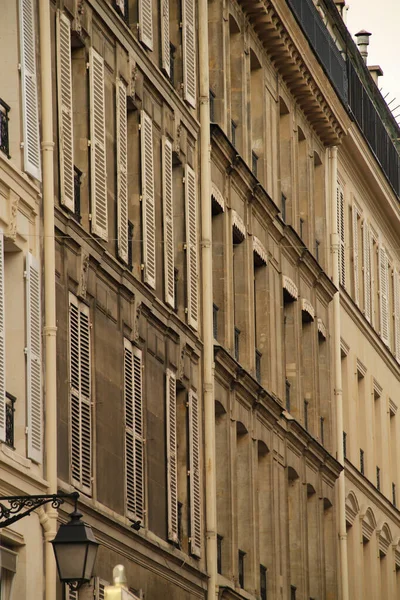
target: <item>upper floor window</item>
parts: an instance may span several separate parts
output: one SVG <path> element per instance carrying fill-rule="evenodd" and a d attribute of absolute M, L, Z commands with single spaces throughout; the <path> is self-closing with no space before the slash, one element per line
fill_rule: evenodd
<path fill-rule="evenodd" d="M 8 114 L 11 108 L 0 98 L 0 150 L 5 153 L 8 158 L 10 158 L 9 153 L 9 140 L 8 125 L 9 119 Z"/>
<path fill-rule="evenodd" d="M 129 0 L 114 0 L 114 7 L 116 10 L 127 23 L 129 22 Z"/>
<path fill-rule="evenodd" d="M 209 100 L 210 116 L 210 120 L 211 122 L 215 122 L 215 95 L 214 93 L 210 88 L 209 93 Z"/>
<path fill-rule="evenodd" d="M 257 154 L 253 151 L 252 152 L 252 172 L 255 177 L 257 177 L 258 165 L 258 158 Z"/>

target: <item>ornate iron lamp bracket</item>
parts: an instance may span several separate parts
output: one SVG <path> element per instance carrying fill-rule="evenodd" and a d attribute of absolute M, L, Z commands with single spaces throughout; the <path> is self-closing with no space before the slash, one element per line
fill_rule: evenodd
<path fill-rule="evenodd" d="M 0 497 L 0 528 L 6 527 L 30 514 L 34 510 L 50 502 L 53 508 L 58 509 L 68 498 L 74 500 L 75 504 L 75 510 L 77 510 L 77 503 L 79 496 L 79 492 L 65 493 L 61 492 L 56 494 L 48 495 L 14 496 Z M 8 505 L 3 504 L 4 501 L 8 502 Z"/>

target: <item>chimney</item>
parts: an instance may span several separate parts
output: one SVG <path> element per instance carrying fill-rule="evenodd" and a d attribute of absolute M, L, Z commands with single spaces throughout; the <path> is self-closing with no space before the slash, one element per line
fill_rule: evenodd
<path fill-rule="evenodd" d="M 368 66 L 368 69 L 376 85 L 378 86 L 378 80 L 379 76 L 383 76 L 383 72 L 380 66 L 376 65 L 372 65 L 374 66 Z"/>
<path fill-rule="evenodd" d="M 372 34 L 364 30 L 362 30 L 355 34 L 355 36 L 357 39 L 357 43 L 360 53 L 363 58 L 365 63 L 367 63 L 368 52 L 369 38 Z"/>

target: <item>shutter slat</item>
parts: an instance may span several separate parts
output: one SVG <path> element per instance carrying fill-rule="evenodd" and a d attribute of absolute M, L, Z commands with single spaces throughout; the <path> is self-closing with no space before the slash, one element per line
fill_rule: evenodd
<path fill-rule="evenodd" d="M 171 371 L 167 369 L 166 380 L 166 411 L 167 441 L 167 479 L 168 501 L 168 539 L 173 542 L 178 542 L 178 519 L 177 462 L 177 444 L 176 401 L 176 381 L 175 374 Z"/>
<path fill-rule="evenodd" d="M 41 314 L 40 291 L 40 278 L 39 263 L 29 252 L 27 256 L 26 275 L 26 312 L 27 334 L 27 399 L 28 421 L 28 457 L 39 463 L 42 461 L 42 393 L 41 370 Z"/>
<path fill-rule="evenodd" d="M 353 205 L 353 210 L 352 214 L 353 218 L 353 257 L 354 279 L 354 285 L 355 301 L 358 307 L 359 305 L 359 269 L 358 234 L 358 220 L 359 214 L 354 204 Z"/>
<path fill-rule="evenodd" d="M 153 25 L 152 4 L 152 0 L 139 0 L 139 39 L 148 49 L 153 50 Z"/>
<path fill-rule="evenodd" d="M 190 522 L 191 530 L 190 549 L 193 556 L 201 557 L 201 485 L 200 462 L 200 429 L 198 397 L 191 389 L 189 392 L 189 436 L 190 468 Z"/>
<path fill-rule="evenodd" d="M 195 4 L 194 0 L 183 0 L 182 10 L 183 30 L 183 69 L 184 99 L 194 108 L 196 108 L 196 40 L 195 33 L 196 29 L 195 24 Z"/>
<path fill-rule="evenodd" d="M 144 468 L 143 411 L 142 368 L 142 351 L 133 346 L 133 370 L 134 392 L 134 425 L 135 447 L 135 490 L 136 512 L 136 518 L 143 521 L 144 515 Z"/>
<path fill-rule="evenodd" d="M 95 581 L 95 591 L 94 596 L 95 600 L 105 600 L 105 589 L 109 584 L 108 582 L 96 576 Z"/>
<path fill-rule="evenodd" d="M 142 210 L 143 232 L 143 249 L 144 271 L 144 280 L 151 288 L 155 289 L 156 283 L 156 258 L 155 235 L 155 210 L 154 187 L 153 143 L 153 128 L 151 118 L 142 110 L 141 117 L 141 164 L 142 186 Z"/>
<path fill-rule="evenodd" d="M 345 249 L 345 218 L 344 195 L 343 190 L 338 183 L 337 190 L 337 228 L 339 239 L 339 251 L 338 255 L 339 267 L 339 284 L 346 288 Z"/>
<path fill-rule="evenodd" d="M 106 154 L 106 144 L 105 133 L 106 129 L 105 120 L 104 66 L 104 60 L 93 48 L 89 48 L 89 55 L 90 85 L 90 130 L 91 142 L 90 146 L 91 168 L 91 229 L 94 234 L 107 241 L 108 237 L 107 185 Z"/>
<path fill-rule="evenodd" d="M 390 345 L 389 315 L 388 274 L 388 261 L 386 251 L 381 245 L 379 251 L 379 276 L 380 298 L 380 331 L 381 337 L 385 344 Z"/>
<path fill-rule="evenodd" d="M 161 44 L 162 64 L 162 68 L 169 77 L 170 75 L 170 43 L 169 20 L 169 0 L 161 0 L 162 4 L 161 21 Z"/>
<path fill-rule="evenodd" d="M 70 21 L 65 14 L 58 12 L 57 13 L 57 42 L 58 56 L 57 69 L 58 87 L 57 85 L 58 97 L 59 138 L 60 182 L 60 203 L 70 210 L 74 212 L 74 163 L 73 140 L 73 119 L 72 96 L 72 77 L 71 54 L 71 26 Z"/>
<path fill-rule="evenodd" d="M 185 168 L 185 193 L 186 223 L 187 283 L 188 288 L 187 292 L 188 304 L 188 323 L 193 329 L 198 330 L 198 306 L 199 302 L 198 293 L 198 252 L 197 229 L 197 201 L 196 178 L 194 171 L 188 164 Z"/>
<path fill-rule="evenodd" d="M 33 0 L 20 0 L 19 4 L 20 16 L 19 14 L 20 28 L 21 54 L 21 75 L 22 97 L 23 108 L 22 112 L 24 139 L 24 170 L 37 179 L 41 179 L 40 143 L 39 130 L 38 105 L 38 95 L 36 69 L 36 49 L 35 36 L 34 5 Z"/>
<path fill-rule="evenodd" d="M 117 121 L 116 125 L 117 135 L 117 225 L 118 231 L 117 240 L 119 257 L 126 263 L 128 263 L 128 172 L 127 149 L 127 111 L 126 86 L 123 82 L 119 80 L 116 85 L 116 93 Z"/>
<path fill-rule="evenodd" d="M 400 363 L 400 287 L 399 274 L 396 269 L 393 274 L 394 282 L 394 312 L 395 334 L 395 352 L 396 360 Z"/>
<path fill-rule="evenodd" d="M 6 383 L 6 372 L 5 339 L 5 307 L 4 284 L 4 235 L 2 230 L 0 228 L 0 441 L 5 441 L 6 437 L 6 409 L 5 405 Z"/>
<path fill-rule="evenodd" d="M 175 288 L 174 265 L 174 242 L 173 219 L 173 186 L 172 163 L 172 144 L 168 139 L 163 137 L 162 156 L 163 190 L 163 202 L 164 242 L 164 259 L 165 281 L 165 300 L 173 309 L 175 304 Z"/>
<path fill-rule="evenodd" d="M 371 261 L 370 238 L 369 228 L 368 224 L 366 220 L 364 220 L 363 225 L 363 247 L 364 289 L 364 310 L 366 319 L 371 323 Z"/>

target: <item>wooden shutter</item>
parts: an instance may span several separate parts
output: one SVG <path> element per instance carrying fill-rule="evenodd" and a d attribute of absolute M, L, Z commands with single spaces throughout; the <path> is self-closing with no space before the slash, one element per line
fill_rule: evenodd
<path fill-rule="evenodd" d="M 72 90 L 71 45 L 71 26 L 70 21 L 65 14 L 57 11 L 57 76 L 58 110 L 59 152 L 60 184 L 60 203 L 70 210 L 74 212 L 74 163 L 73 140 L 73 123 Z"/>
<path fill-rule="evenodd" d="M 95 600 L 105 600 L 105 587 L 109 585 L 110 584 L 106 581 L 96 576 L 95 581 L 95 591 L 94 596 Z"/>
<path fill-rule="evenodd" d="M 65 599 L 68 600 L 79 600 L 79 595 L 78 590 L 71 590 L 71 589 L 67 584 L 63 584 L 65 585 Z"/>
<path fill-rule="evenodd" d="M 91 409 L 91 360 L 90 337 L 90 314 L 87 306 L 78 301 L 76 297 L 70 294 L 69 336 L 70 340 L 70 399 L 71 421 L 71 466 L 73 483 L 85 493 L 90 495 L 92 487 L 92 463 L 91 448 L 92 444 Z"/>
<path fill-rule="evenodd" d="M 368 222 L 364 219 L 363 226 L 363 267 L 364 289 L 364 313 L 367 320 L 371 323 L 371 260 L 370 237 Z"/>
<path fill-rule="evenodd" d="M 117 233 L 118 255 L 125 263 L 128 263 L 128 182 L 127 141 L 127 111 L 126 86 L 120 79 L 116 84 L 116 117 L 117 165 Z"/>
<path fill-rule="evenodd" d="M 90 156 L 91 178 L 91 229 L 94 234 L 105 240 L 108 240 L 107 188 L 106 151 L 105 122 L 105 104 L 104 81 L 104 60 L 93 48 L 89 48 L 90 93 Z"/>
<path fill-rule="evenodd" d="M 196 177 L 192 168 L 186 165 L 185 170 L 185 193 L 186 215 L 186 243 L 187 265 L 187 293 L 188 305 L 187 309 L 188 315 L 188 323 L 193 329 L 198 330 L 198 267 L 198 253 L 197 230 L 197 206 Z"/>
<path fill-rule="evenodd" d="M 354 279 L 354 298 L 355 302 L 359 307 L 359 253 L 358 222 L 359 214 L 357 209 L 354 203 L 352 208 L 353 226 L 353 257 Z"/>
<path fill-rule="evenodd" d="M 169 0 L 161 0 L 161 58 L 162 68 L 169 77 L 170 75 L 170 43 L 169 20 Z"/>
<path fill-rule="evenodd" d="M 5 345 L 5 307 L 4 284 L 4 237 L 3 232 L 0 228 L 0 441 L 5 441 L 6 437 L 6 409 L 5 405 L 6 383 Z"/>
<path fill-rule="evenodd" d="M 345 229 L 344 206 L 344 197 L 343 190 L 339 184 L 337 190 L 337 228 L 339 239 L 339 251 L 338 255 L 339 265 L 339 284 L 346 288 L 345 258 Z"/>
<path fill-rule="evenodd" d="M 196 43 L 195 30 L 195 4 L 194 0 L 183 0 L 182 10 L 183 30 L 183 75 L 184 99 L 194 108 L 196 108 Z"/>
<path fill-rule="evenodd" d="M 40 279 L 39 262 L 28 252 L 26 266 L 26 312 L 27 334 L 27 414 L 28 436 L 28 457 L 39 463 L 42 461 L 42 422 L 43 418 L 42 409 L 41 352 L 41 316 L 40 289 Z"/>
<path fill-rule="evenodd" d="M 154 186 L 153 145 L 153 134 L 152 119 L 142 110 L 141 117 L 141 168 L 142 190 L 142 210 L 143 232 L 144 281 L 155 290 L 156 282 L 156 259 L 155 236 L 155 209 Z"/>
<path fill-rule="evenodd" d="M 130 340 L 124 339 L 124 400 L 125 422 L 125 479 L 126 509 L 129 519 L 143 521 L 144 515 L 144 475 L 143 422 L 142 389 L 142 352 L 131 344 Z"/>
<path fill-rule="evenodd" d="M 386 251 L 381 245 L 379 248 L 379 283 L 380 305 L 380 331 L 381 337 L 385 344 L 389 345 L 390 341 L 389 324 L 389 297 L 388 274 L 388 261 Z"/>
<path fill-rule="evenodd" d="M 400 362 L 400 287 L 399 274 L 397 270 L 394 270 L 393 276 L 394 302 L 394 314 L 395 336 L 395 355 L 398 362 Z"/>
<path fill-rule="evenodd" d="M 139 39 L 148 49 L 153 50 L 153 25 L 152 4 L 152 0 L 139 0 Z"/>
<path fill-rule="evenodd" d="M 174 265 L 174 242 L 173 219 L 173 186 L 172 163 L 172 144 L 168 139 L 163 137 L 162 156 L 163 190 L 163 208 L 164 238 L 164 259 L 165 281 L 165 300 L 173 309 L 175 305 L 175 288 Z"/>
<path fill-rule="evenodd" d="M 166 418 L 167 440 L 167 479 L 168 501 L 168 539 L 173 542 L 178 542 L 178 510 L 177 487 L 177 444 L 176 401 L 176 379 L 175 374 L 171 371 L 167 369 L 166 380 Z"/>
<path fill-rule="evenodd" d="M 190 550 L 193 555 L 201 557 L 201 488 L 200 465 L 200 419 L 198 399 L 197 396 L 191 389 L 189 392 L 189 450 L 190 472 Z"/>
<path fill-rule="evenodd" d="M 36 52 L 35 33 L 34 4 L 33 0 L 19 0 L 20 19 L 21 68 L 22 104 L 23 133 L 24 137 L 24 170 L 37 179 L 41 180 L 40 147 L 38 107 L 38 92 L 36 68 Z"/>

